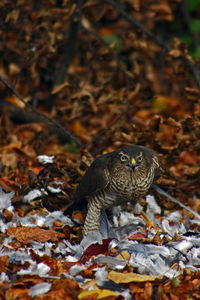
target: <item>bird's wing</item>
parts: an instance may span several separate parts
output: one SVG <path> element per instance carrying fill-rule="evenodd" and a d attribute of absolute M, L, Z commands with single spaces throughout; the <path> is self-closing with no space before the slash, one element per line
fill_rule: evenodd
<path fill-rule="evenodd" d="M 109 173 L 108 166 L 110 158 L 110 154 L 106 154 L 106 155 L 101 156 L 94 161 L 88 169 L 85 174 L 82 178 L 76 191 L 75 196 L 75 201 L 82 199 L 94 193 L 99 190 L 104 189 L 109 183 Z"/>

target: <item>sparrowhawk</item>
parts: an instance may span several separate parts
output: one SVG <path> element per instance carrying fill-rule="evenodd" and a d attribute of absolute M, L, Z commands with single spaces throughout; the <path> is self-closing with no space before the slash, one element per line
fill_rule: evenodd
<path fill-rule="evenodd" d="M 93 231 L 99 231 L 100 227 L 99 222 L 101 208 L 104 207 L 105 209 L 128 202 L 135 204 L 138 200 L 146 194 L 153 181 L 160 176 L 161 169 L 158 157 L 153 150 L 150 149 L 143 146 L 135 145 L 125 146 L 115 151 L 102 155 L 95 159 L 82 178 L 75 193 L 75 201 L 76 207 L 82 207 L 85 200 L 87 201 L 87 213 L 83 230 L 83 234 L 86 235 Z"/>

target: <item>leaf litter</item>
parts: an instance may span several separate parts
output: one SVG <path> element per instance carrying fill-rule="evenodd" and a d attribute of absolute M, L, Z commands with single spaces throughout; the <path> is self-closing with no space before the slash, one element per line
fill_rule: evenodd
<path fill-rule="evenodd" d="M 113 283 L 121 285 L 124 295 L 124 299 L 131 299 L 131 293 L 128 287 L 122 284 L 153 282 L 158 282 L 166 279 L 173 280 L 182 276 L 184 270 L 189 270 L 186 272 L 199 272 L 200 258 L 200 242 L 198 230 L 190 230 L 190 219 L 184 216 L 178 211 L 169 214 L 165 217 L 157 217 L 160 213 L 160 208 L 155 199 L 152 195 L 147 195 L 147 204 L 146 215 L 153 222 L 154 227 L 142 232 L 149 241 L 153 241 L 158 229 L 162 245 L 150 242 L 144 243 L 138 240 L 133 240 L 128 238 L 135 232 L 134 226 L 130 226 L 132 219 L 128 219 L 126 211 L 121 211 L 121 218 L 122 225 L 112 231 L 112 226 L 108 220 L 107 238 L 100 233 L 93 233 L 84 238 L 79 244 L 73 244 L 62 235 L 57 232 L 54 225 L 55 220 L 62 220 L 66 219 L 62 212 L 58 212 L 50 213 L 43 217 L 43 221 L 40 225 L 48 228 L 44 229 L 40 228 L 35 224 L 40 223 L 41 216 L 35 215 L 20 218 L 14 211 L 14 207 L 12 207 L 14 221 L 13 226 L 4 220 L 4 226 L 8 226 L 7 233 L 8 237 L 4 239 L 0 249 L 0 255 L 1 259 L 8 255 L 8 265 L 16 264 L 17 276 L 19 277 L 36 275 L 42 279 L 50 280 L 50 283 L 42 281 L 33 286 L 29 289 L 28 294 L 33 297 L 50 292 L 52 288 L 52 280 L 62 280 L 63 276 L 77 282 L 80 292 L 78 299 L 97 293 L 99 299 L 108 296 L 112 296 L 119 297 L 118 293 L 114 292 L 116 287 Z M 10 202 L 14 194 L 12 193 L 4 193 L 2 190 L 2 197 L 5 207 L 10 207 Z M 8 275 L 3 271 L 1 274 L 1 282 L 9 283 L 9 271 Z M 138 221 L 140 231 L 146 222 L 142 218 L 140 223 Z M 61 269 L 58 273 L 58 267 L 59 261 L 61 264 Z M 61 228 L 65 226 L 65 222 L 61 222 Z M 74 224 L 69 222 L 67 226 L 74 226 Z M 31 222 L 34 227 L 28 227 Z M 105 288 L 110 285 L 110 290 Z M 0 212 L 3 214 L 3 207 Z M 84 293 L 84 288 L 88 291 Z M 138 215 L 137 220 L 141 219 Z M 41 262 L 45 259 L 45 263 Z M 96 290 L 96 287 L 101 288 Z"/>
<path fill-rule="evenodd" d="M 23 119 L 24 107 L 16 95 L 10 95 L 4 85 L 0 86 L 2 98 L 9 106 L 1 111 L 0 152 L 1 187 L 0 194 L 0 299 L 131 299 L 150 299 L 158 297 L 165 299 L 199 298 L 200 267 L 199 216 L 200 211 L 199 166 L 200 158 L 199 131 L 200 93 L 191 71 L 180 59 L 185 53 L 185 47 L 177 38 L 168 42 L 172 48 L 165 56 L 156 44 L 125 20 L 115 8 L 108 4 L 100 5 L 96 2 L 86 1 L 83 8 L 83 21 L 77 43 L 78 50 L 71 62 L 63 83 L 56 85 L 54 79 L 64 52 L 64 45 L 71 18 L 77 6 L 69 1 L 51 1 L 47 4 L 42 1 L 39 8 L 31 2 L 17 1 L 17 5 L 5 0 L 5 10 L 9 7 L 8 14 L 2 13 L 3 25 L 1 29 L 2 42 L 1 47 L 5 49 L 0 66 L 1 74 L 11 82 L 28 103 L 37 100 L 39 110 L 54 118 L 72 132 L 85 147 L 79 147 L 68 138 L 63 140 L 63 136 L 48 124 L 44 124 L 26 111 Z M 125 144 L 141 144 L 155 149 L 159 155 L 165 173 L 156 183 L 163 191 L 151 189 L 146 197 L 145 206 L 115 208 L 109 221 L 103 209 L 101 213 L 101 230 L 82 239 L 81 233 L 85 212 L 74 212 L 71 217 L 65 213 L 72 200 L 75 188 L 86 169 L 97 155 L 114 150 Z M 139 20 L 150 30 L 162 28 L 173 21 L 175 12 L 169 0 L 162 4 L 137 1 L 133 4 L 128 1 L 120 1 L 134 19 Z M 50 84 L 52 88 L 52 95 L 56 95 L 56 102 L 51 112 L 45 108 L 45 101 L 50 99 Z M 15 108 L 21 109 L 18 117 Z M 187 55 L 191 62 L 195 60 Z"/>

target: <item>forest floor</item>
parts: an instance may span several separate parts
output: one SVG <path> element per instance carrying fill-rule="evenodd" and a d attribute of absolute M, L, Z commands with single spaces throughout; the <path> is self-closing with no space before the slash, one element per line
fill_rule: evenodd
<path fill-rule="evenodd" d="M 124 15 L 122 19 L 117 8 L 109 4 L 100 5 L 87 0 L 82 9 L 82 27 L 76 33 L 76 14 L 77 6 L 69 1 L 62 1 L 62 6 L 52 0 L 35 7 L 33 2 L 17 1 L 16 8 L 10 1 L 6 1 L 2 14 L 5 23 L 0 30 L 2 38 L 1 51 L 6 50 L 0 63 L 0 87 L 1 95 L 0 136 L 0 216 L 0 299 L 164 299 L 199 299 L 200 273 L 200 167 L 200 94 L 198 78 L 198 61 L 191 58 L 181 42 L 176 37 L 169 42 L 171 48 L 166 50 L 164 44 L 160 46 L 139 28 L 134 28 Z M 82 231 L 85 215 L 82 211 L 74 211 L 72 218 L 65 213 L 73 198 L 74 192 L 86 169 L 98 155 L 113 151 L 126 144 L 138 144 L 154 149 L 159 156 L 164 173 L 157 181 L 157 185 L 192 211 L 188 211 L 153 189 L 149 191 L 144 208 L 147 217 L 129 207 L 121 207 L 121 215 L 113 216 L 111 224 L 116 234 L 100 235 L 82 239 Z M 129 14 L 151 30 L 158 31 L 159 22 L 171 22 L 175 17 L 170 4 L 166 0 L 164 5 L 133 7 Z M 65 67 L 66 71 L 63 82 L 59 82 L 64 57 L 71 60 Z M 77 40 L 65 35 L 70 25 Z M 130 5 L 129 1 L 120 1 L 122 7 Z M 69 37 L 74 55 L 70 56 Z"/>

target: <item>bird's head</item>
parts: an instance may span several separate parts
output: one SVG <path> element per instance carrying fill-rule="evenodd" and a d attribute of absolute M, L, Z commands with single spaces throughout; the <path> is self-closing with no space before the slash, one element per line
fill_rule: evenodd
<path fill-rule="evenodd" d="M 148 172 L 150 168 L 154 169 L 156 174 L 157 171 L 160 167 L 158 158 L 154 151 L 150 149 L 143 146 L 137 145 L 131 145 L 129 146 L 125 146 L 115 151 L 113 157 L 112 162 L 112 166 L 116 167 L 116 168 L 124 171 L 127 172 L 131 171 L 135 173 L 143 173 Z"/>
<path fill-rule="evenodd" d="M 140 152 L 136 154 L 135 153 L 131 155 L 123 152 L 123 151 L 119 153 L 119 160 L 122 165 L 128 167 L 126 168 L 130 168 L 132 171 L 136 171 L 134 170 L 138 168 L 138 167 L 144 163 L 143 158 L 143 154 L 144 153 Z"/>

